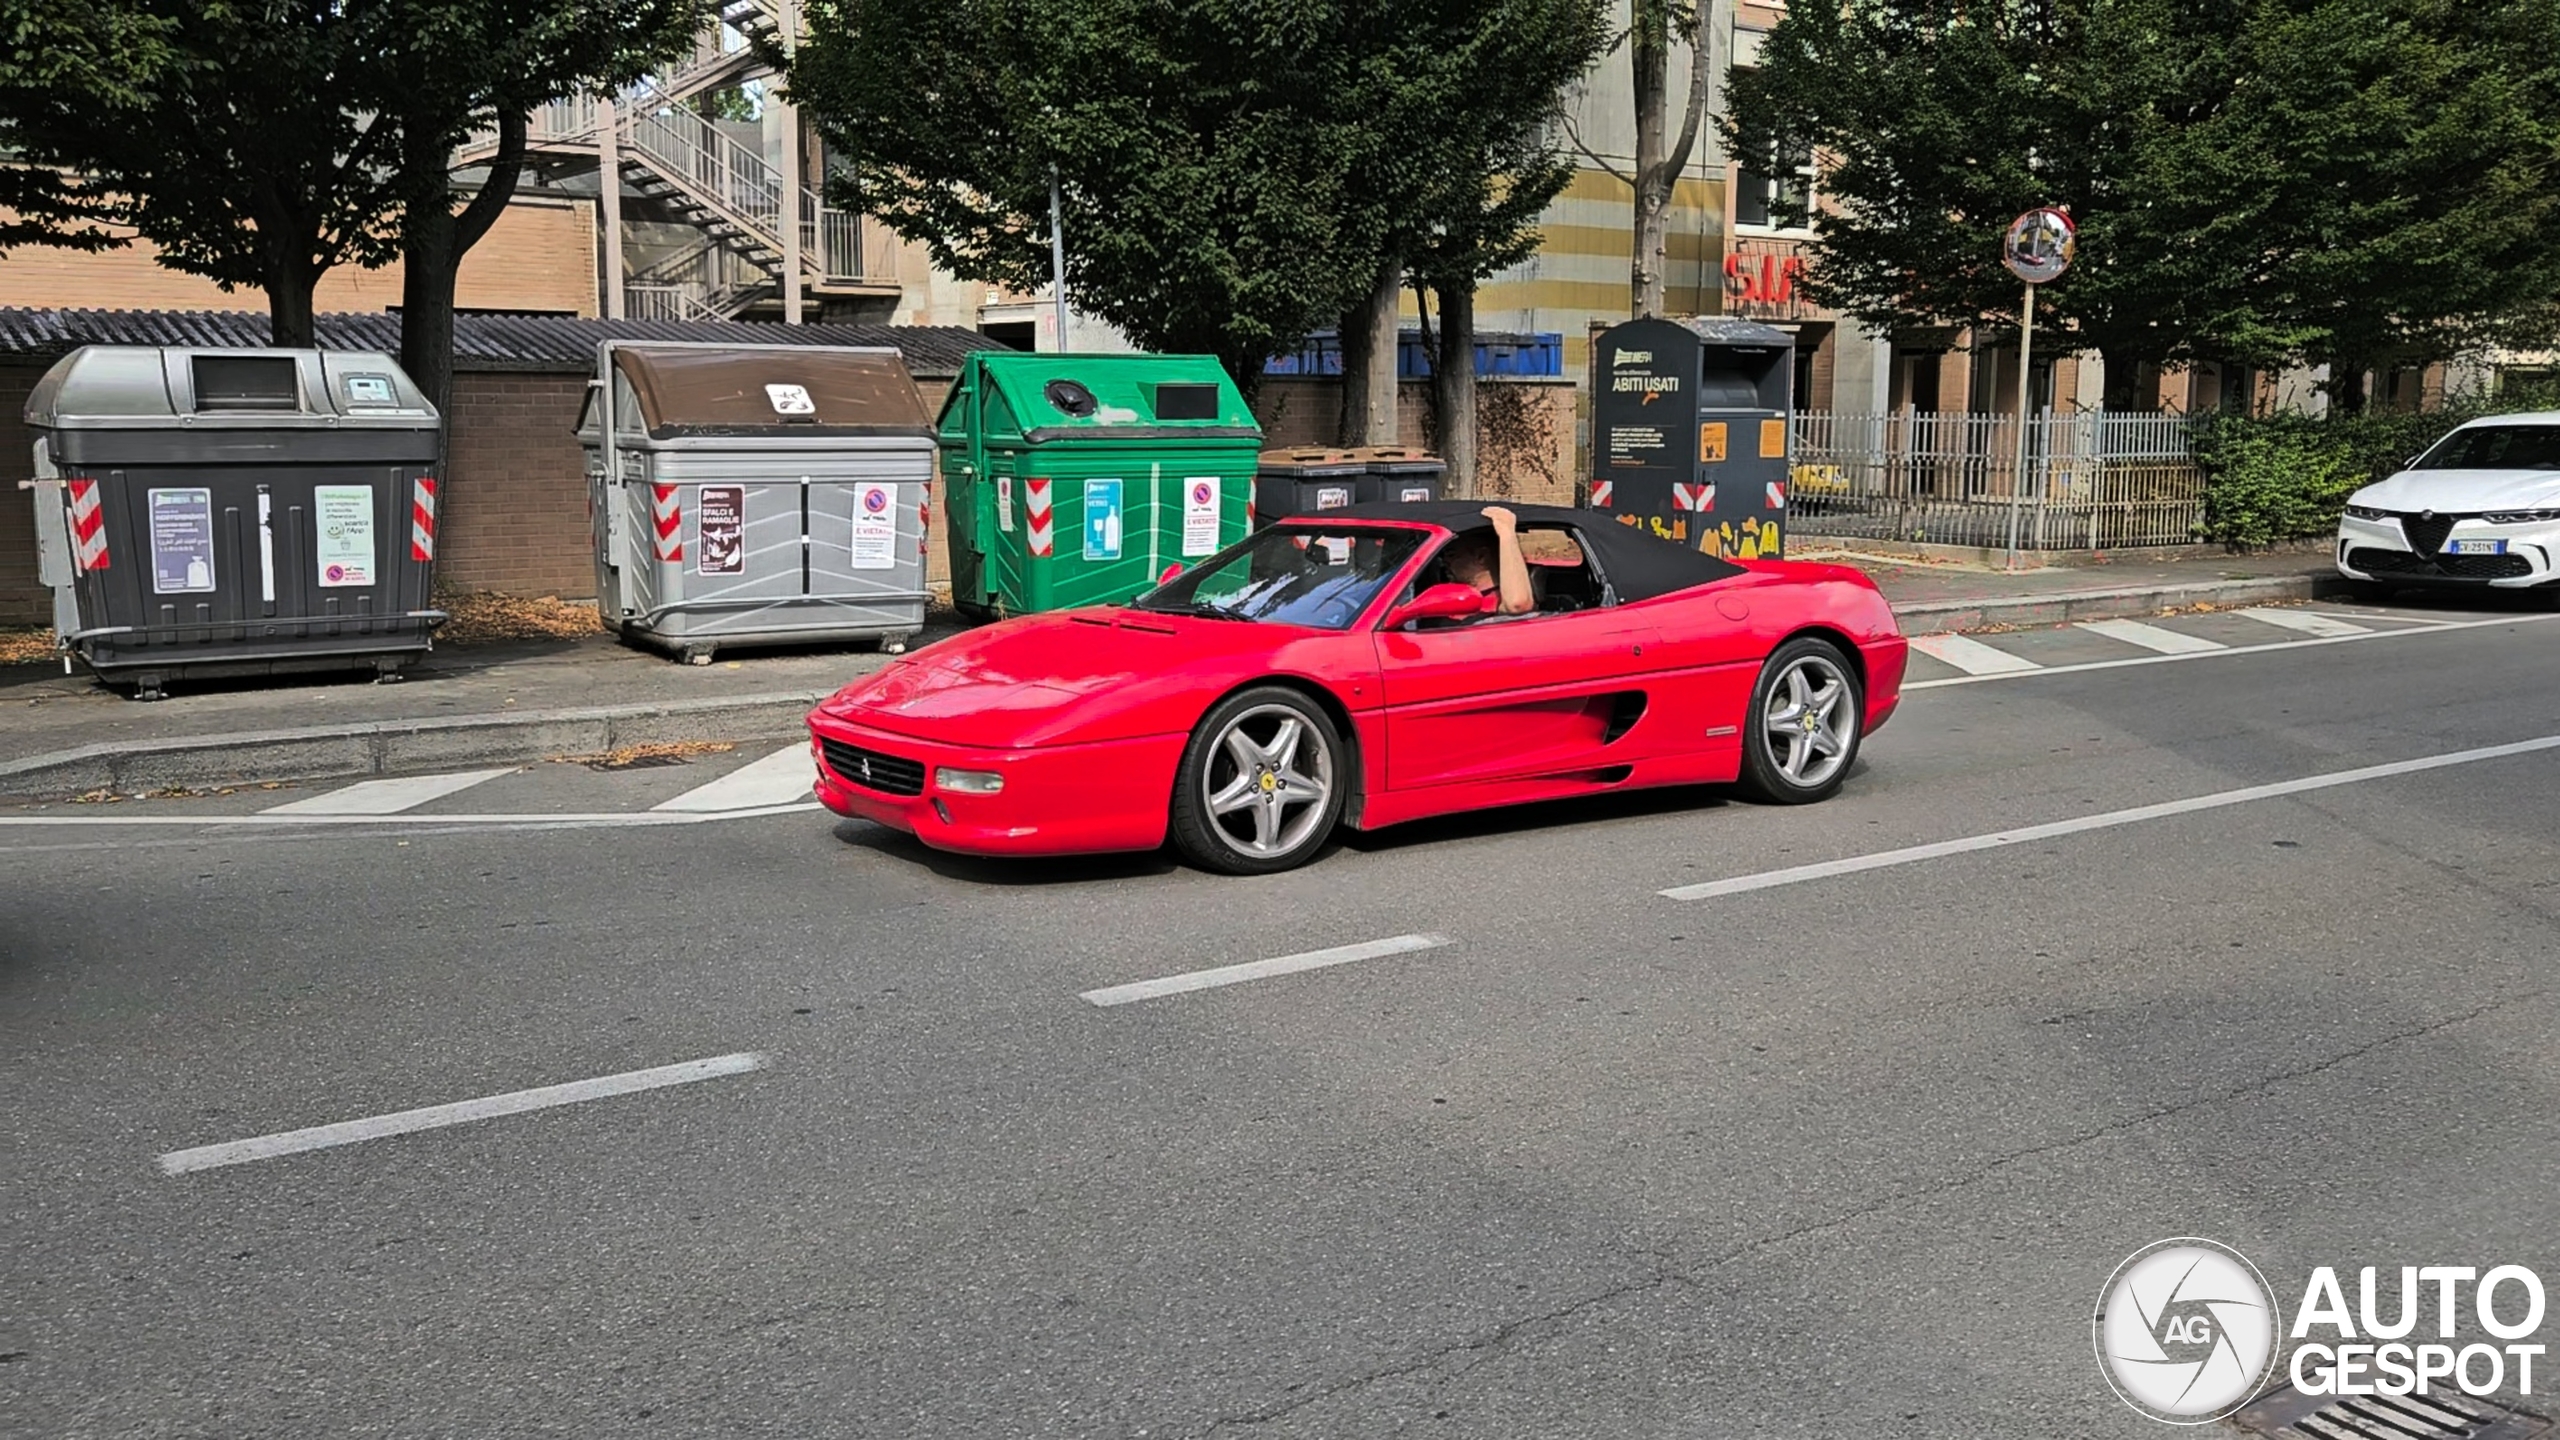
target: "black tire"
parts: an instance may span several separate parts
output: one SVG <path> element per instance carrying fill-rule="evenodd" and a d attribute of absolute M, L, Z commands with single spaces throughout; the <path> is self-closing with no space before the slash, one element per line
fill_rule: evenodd
<path fill-rule="evenodd" d="M 1322 709 L 1303 692 L 1277 684 L 1243 690 L 1218 704 L 1198 723 L 1183 753 L 1174 788 L 1169 828 L 1174 847 L 1192 864 L 1214 872 L 1240 875 L 1271 874 L 1297 867 L 1313 857 L 1329 839 L 1342 812 L 1349 784 L 1347 748 Z M 1262 758 L 1250 767 L 1244 762 L 1243 750 L 1256 751 Z M 1241 732 L 1242 747 L 1229 737 Z"/>
<path fill-rule="evenodd" d="M 1762 665 L 1742 727 L 1743 753 L 1739 782 L 1746 795 L 1768 804 L 1805 804 L 1827 799 L 1841 788 L 1855 761 L 1863 725 L 1863 690 L 1856 667 L 1838 646 L 1816 637 L 1796 637 L 1779 646 Z M 1821 698 L 1834 683 L 1839 689 L 1826 700 Z"/>

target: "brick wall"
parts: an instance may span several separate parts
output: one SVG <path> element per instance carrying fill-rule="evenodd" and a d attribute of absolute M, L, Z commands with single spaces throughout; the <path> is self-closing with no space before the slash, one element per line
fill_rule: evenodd
<path fill-rule="evenodd" d="M 0 363 L 0 626 L 50 625 L 52 618 L 50 593 L 37 585 L 32 495 L 17 486 L 32 474 L 32 436 L 21 419 L 27 397 L 44 366 Z"/>
<path fill-rule="evenodd" d="M 582 452 L 573 432 L 585 396 L 586 374 L 458 372 L 449 414 L 445 489 L 440 498 L 439 583 L 447 588 L 583 598 L 595 593 Z"/>
<path fill-rule="evenodd" d="M 457 304 L 466 309 L 545 311 L 590 316 L 598 314 L 597 228 L 590 203 L 545 199 L 512 203 L 486 237 L 468 253 L 458 279 Z M 140 240 L 120 250 L 86 253 L 31 246 L 12 251 L 0 265 L 0 306 L 265 311 L 265 292 L 251 287 L 225 293 L 210 281 L 158 265 L 154 246 Z M 397 261 L 379 271 L 340 267 L 324 275 L 315 295 L 319 312 L 383 311 L 400 305 L 403 279 Z"/>
<path fill-rule="evenodd" d="M 455 375 L 439 532 L 440 583 L 449 588 L 586 599 L 595 593 L 582 454 L 574 435 L 588 374 L 463 371 Z M 1486 382 L 1478 388 L 1484 495 L 1535 503 L 1571 504 L 1575 390 L 1568 382 Z M 27 363 L 0 364 L 0 625 L 49 623 L 51 601 L 35 582 L 32 506 L 14 482 L 28 477 L 30 439 L 20 418 L 26 396 L 43 367 Z M 1339 382 L 1276 376 L 1262 389 L 1261 410 L 1272 447 L 1329 442 L 1334 428 Z M 1410 383 L 1400 393 L 1402 444 L 1423 445 L 1428 423 L 1428 386 Z M 948 509 L 938 475 L 931 487 L 935 532 L 927 573 L 933 582 L 947 580 Z M 920 380 L 929 415 L 939 411 L 948 381 Z"/>

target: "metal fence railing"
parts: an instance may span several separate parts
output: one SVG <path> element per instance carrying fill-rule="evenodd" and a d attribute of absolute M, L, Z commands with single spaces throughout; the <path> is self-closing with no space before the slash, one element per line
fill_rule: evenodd
<path fill-rule="evenodd" d="M 2001 547 L 2008 543 L 2013 511 L 2021 549 L 2099 549 L 2190 543 L 2202 518 L 2203 477 L 2189 450 L 2193 421 L 2177 416 L 2090 413 L 2039 416 L 2028 422 L 2025 473 L 2019 474 L 2017 416 L 1958 412 L 1861 413 L 1810 411 L 1798 414 L 1790 509 L 1796 534 Z"/>

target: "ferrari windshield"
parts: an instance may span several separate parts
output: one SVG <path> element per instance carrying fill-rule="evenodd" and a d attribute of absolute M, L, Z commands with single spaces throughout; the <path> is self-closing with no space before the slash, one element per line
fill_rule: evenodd
<path fill-rule="evenodd" d="M 1403 529 L 1286 524 L 1263 530 L 1132 602 L 1135 609 L 1340 630 L 1348 628 L 1385 586 L 1393 581 L 1424 541 L 1427 532 Z"/>
<path fill-rule="evenodd" d="M 2453 432 L 2417 462 L 2417 469 L 2523 469 L 2560 470 L 2560 425 L 2536 424 L 2491 424 L 2468 427 Z"/>

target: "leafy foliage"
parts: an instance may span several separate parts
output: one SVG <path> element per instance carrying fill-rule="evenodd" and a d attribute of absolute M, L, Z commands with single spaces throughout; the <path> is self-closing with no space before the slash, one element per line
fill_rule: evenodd
<path fill-rule="evenodd" d="M 2434 410 L 2258 416 L 2220 415 L 2201 423 L 2190 445 L 2207 482 L 2202 538 L 2241 548 L 2262 547 L 2285 540 L 2323 537 L 2334 532 L 2342 506 L 2355 490 L 2389 476 L 2456 427 L 2483 416 L 2560 408 L 2560 386 L 2514 386 L 2496 395 L 2461 398 Z"/>
<path fill-rule="evenodd" d="M 1838 212 L 1812 215 L 1820 242 L 1809 292 L 1882 326 L 2006 324 L 2018 287 L 1998 263 L 1997 237 L 2011 216 L 2040 203 L 2069 208 L 2081 230 L 2075 270 L 2043 291 L 2048 316 L 2109 358 L 2111 384 L 2141 359 L 2329 363 L 2343 373 L 2443 358 L 2488 340 L 2531 341 L 2560 332 L 2560 33 L 2560 8 L 2540 0 L 2081 0 L 1989 8 L 1963 0 L 1857 0 L 1793 8 L 1770 35 L 1757 71 L 1736 72 L 1730 139 L 1744 150 L 1809 139 L 1832 161 L 1824 185 Z"/>
<path fill-rule="evenodd" d="M 1060 179 L 1069 288 L 1078 305 L 1150 349 L 1216 354 L 1241 383 L 1252 384 L 1264 360 L 1352 310 L 1389 258 L 1428 249 L 1444 271 L 1484 273 L 1523 243 L 1526 221 L 1563 180 L 1535 164 L 1535 146 L 1489 133 L 1531 134 L 1553 100 L 1508 72 L 1545 76 L 1555 67 L 1526 53 L 1571 32 L 1590 0 L 1383 0 L 812 0 L 790 87 L 848 169 L 832 186 L 835 202 L 873 214 L 961 278 L 1032 290 L 1047 282 L 1050 176 Z"/>

